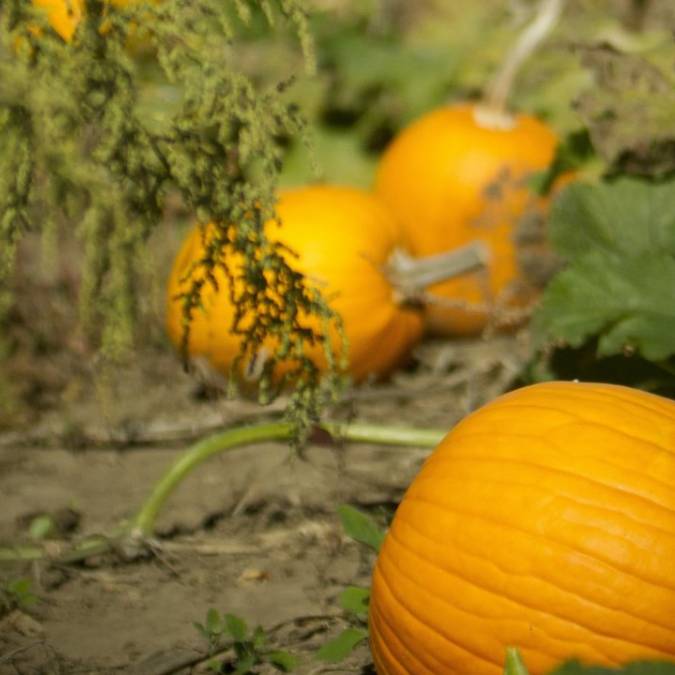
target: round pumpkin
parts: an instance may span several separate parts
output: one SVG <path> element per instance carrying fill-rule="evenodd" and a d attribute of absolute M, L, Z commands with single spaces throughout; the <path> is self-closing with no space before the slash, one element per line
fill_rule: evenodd
<path fill-rule="evenodd" d="M 290 265 L 321 290 L 331 307 L 341 316 L 348 345 L 348 370 L 354 381 L 385 376 L 404 360 L 421 335 L 422 323 L 420 312 L 400 303 L 383 270 L 398 241 L 398 231 L 391 216 L 375 197 L 366 192 L 352 188 L 326 185 L 299 188 L 281 193 L 276 209 L 282 227 L 274 220 L 265 225 L 268 238 L 280 241 L 299 255 L 287 258 Z M 205 310 L 194 309 L 189 335 L 189 356 L 204 361 L 216 372 L 228 377 L 241 345 L 241 337 L 230 332 L 235 312 L 230 300 L 228 281 L 222 271 L 216 269 L 217 291 L 210 282 L 203 285 L 201 299 Z M 168 286 L 167 324 L 169 336 L 176 346 L 180 345 L 183 332 L 183 314 L 181 301 L 176 296 L 189 290 L 195 274 L 201 274 L 199 267 L 193 268 L 193 275 L 186 279 L 191 266 L 203 256 L 202 230 L 196 226 L 188 235 L 174 263 Z M 269 341 L 260 347 L 256 364 L 244 364 L 243 375 L 254 379 L 265 359 L 277 349 L 277 345 Z M 307 348 L 307 354 L 322 369 L 327 369 L 323 345 L 317 344 Z M 323 333 L 320 319 L 307 315 L 305 325 Z M 235 275 L 241 268 L 241 258 L 235 257 L 227 261 Z M 286 373 L 294 364 L 281 362 L 276 371 L 277 376 Z M 335 330 L 330 334 L 335 348 L 340 349 L 339 336 Z"/>
<path fill-rule="evenodd" d="M 427 325 L 432 332 L 447 335 L 468 335 L 478 333 L 485 328 L 496 307 L 519 307 L 533 298 L 531 285 L 520 283 L 518 251 L 514 238 L 520 225 L 526 230 L 545 216 L 547 200 L 533 194 L 526 185 L 532 174 L 546 169 L 552 161 L 558 141 L 556 134 L 545 124 L 532 116 L 521 114 L 499 119 L 499 123 L 482 119 L 480 106 L 464 103 L 439 108 L 418 119 L 400 133 L 385 151 L 377 169 L 375 191 L 400 219 L 406 246 L 413 256 L 425 256 L 442 252 L 476 240 L 484 241 L 492 255 L 484 273 L 471 273 L 428 288 Z"/>
<path fill-rule="evenodd" d="M 531 675 L 544 675 L 560 662 L 572 658 L 609 667 L 635 660 L 675 660 L 675 401 L 625 387 L 592 383 L 552 382 L 526 387 L 499 397 L 460 422 L 429 457 L 402 500 L 379 555 L 374 573 L 370 609 L 371 647 L 379 675 L 501 675 L 507 646 L 519 647 Z"/>

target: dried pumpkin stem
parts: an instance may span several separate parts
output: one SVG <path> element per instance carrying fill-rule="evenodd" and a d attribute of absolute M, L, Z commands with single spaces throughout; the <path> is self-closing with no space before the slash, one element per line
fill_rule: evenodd
<path fill-rule="evenodd" d="M 477 240 L 458 248 L 442 253 L 419 258 L 413 257 L 400 249 L 396 249 L 388 261 L 386 272 L 387 276 L 402 300 L 415 300 L 422 296 L 428 287 L 436 283 L 485 268 L 489 262 L 490 254 L 489 250 L 485 243 Z"/>
<path fill-rule="evenodd" d="M 505 129 L 512 128 L 514 123 L 512 117 L 507 111 L 507 103 L 516 76 L 523 64 L 546 38 L 555 26 L 564 8 L 565 0 L 541 0 L 534 19 L 522 33 L 512 49 L 506 57 L 501 67 L 486 89 L 482 104 L 475 109 L 475 120 L 481 126 L 490 128 Z"/>
<path fill-rule="evenodd" d="M 89 537 L 67 551 L 35 545 L 26 545 L 0 548 L 0 562 L 14 562 L 47 559 L 60 563 L 70 563 L 117 549 L 133 551 L 153 534 L 157 516 L 166 501 L 181 482 L 199 465 L 214 455 L 265 441 L 289 441 L 295 436 L 296 430 L 295 426 L 284 421 L 251 426 L 239 427 L 221 432 L 200 441 L 188 448 L 165 473 L 155 485 L 150 495 L 130 522 L 114 531 L 111 535 Z M 446 434 L 446 430 L 434 429 L 422 429 L 364 424 L 346 424 L 323 422 L 316 427 L 326 432 L 337 441 L 354 442 L 367 442 L 381 445 L 429 448 L 435 447 Z"/>

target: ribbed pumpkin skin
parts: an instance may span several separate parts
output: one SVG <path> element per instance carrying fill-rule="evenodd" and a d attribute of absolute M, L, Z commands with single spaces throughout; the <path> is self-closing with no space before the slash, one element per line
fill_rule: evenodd
<path fill-rule="evenodd" d="M 551 128 L 531 116 L 517 114 L 513 129 L 504 130 L 485 128 L 475 122 L 473 105 L 460 104 L 437 109 L 423 116 L 401 132 L 386 150 L 378 166 L 375 191 L 400 219 L 407 247 L 414 256 L 424 256 L 455 248 L 474 240 L 483 240 L 489 247 L 492 259 L 486 281 L 473 273 L 431 286 L 429 292 L 441 298 L 478 305 L 498 296 L 519 277 L 516 249 L 512 236 L 517 222 L 526 214 L 544 214 L 547 201 L 533 196 L 525 184 L 529 176 L 548 167 L 553 157 L 558 140 Z M 426 310 L 427 323 L 431 332 L 448 335 L 465 335 L 479 333 L 487 325 L 488 315 L 485 311 L 450 307 L 430 303 Z M 515 305 L 529 298 L 516 299 Z"/>
<path fill-rule="evenodd" d="M 354 381 L 359 382 L 370 376 L 377 378 L 386 375 L 398 366 L 422 335 L 422 320 L 419 312 L 402 306 L 396 302 L 393 289 L 382 271 L 398 240 L 398 231 L 391 216 L 376 198 L 364 191 L 341 186 L 311 186 L 283 192 L 275 208 L 283 225 L 266 224 L 266 234 L 272 239 L 281 241 L 298 254 L 298 258 L 288 258 L 289 263 L 320 287 L 330 305 L 342 318 L 349 343 L 349 371 Z M 217 270 L 215 275 L 220 286 L 217 293 L 211 284 L 204 284 L 201 298 L 206 311 L 194 310 L 190 333 L 189 351 L 192 357 L 204 357 L 214 370 L 227 376 L 240 348 L 240 338 L 230 332 L 234 311 L 229 299 L 228 283 L 224 274 Z M 182 306 L 174 297 L 191 287 L 184 277 L 191 264 L 203 255 L 200 229 L 196 227 L 189 234 L 176 258 L 168 284 L 167 328 L 171 340 L 178 347 L 182 334 Z M 307 353 L 322 369 L 327 367 L 323 346 L 317 345 L 307 349 Z M 306 317 L 305 324 L 322 333 L 322 327 L 315 317 Z M 288 371 L 293 364 L 281 363 L 276 371 L 279 376 Z M 271 353 L 275 345 L 271 342 L 264 345 Z M 235 270 L 240 261 L 231 260 Z M 334 333 L 335 346 L 341 344 Z"/>
<path fill-rule="evenodd" d="M 374 571 L 370 614 L 371 648 L 379 675 L 501 675 L 506 646 L 519 646 L 531 675 L 543 675 L 563 660 L 574 657 L 606 667 L 640 659 L 675 660 L 675 402 L 632 389 L 613 385 L 554 382 L 527 387 L 500 397 L 460 422 L 438 446 L 408 489 L 385 540 Z"/>

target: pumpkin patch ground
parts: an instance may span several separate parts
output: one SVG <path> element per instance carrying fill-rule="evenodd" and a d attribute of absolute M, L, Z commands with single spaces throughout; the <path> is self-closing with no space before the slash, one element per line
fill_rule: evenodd
<path fill-rule="evenodd" d="M 115 553 L 91 559 L 84 564 L 42 571 L 32 589 L 39 599 L 35 605 L 5 614 L 0 621 L 0 655 L 13 654 L 10 664 L 0 662 L 0 673 L 134 673 L 143 674 L 206 672 L 207 644 L 194 627 L 212 607 L 263 625 L 276 645 L 308 658 L 296 672 L 372 673 L 370 651 L 362 645 L 344 663 L 333 666 L 312 660 L 312 653 L 347 626 L 336 599 L 347 585 L 368 585 L 374 557 L 344 534 L 336 513 L 339 505 L 349 503 L 385 522 L 429 450 L 347 443 L 344 447 L 310 443 L 303 459 L 292 456 L 287 445 L 267 443 L 212 459 L 181 486 L 162 512 L 158 525 L 159 555 L 125 563 Z M 257 403 L 238 401 L 215 402 L 196 396 L 200 387 L 183 372 L 170 351 L 149 350 L 109 385 L 109 409 L 97 402 L 88 373 L 64 353 L 43 365 L 52 371 L 51 389 L 34 392 L 31 431 L 0 433 L 0 495 L 0 542 L 24 539 L 30 522 L 38 514 L 49 514 L 65 529 L 56 538 L 74 541 L 84 533 L 110 531 L 142 502 L 150 487 L 189 443 L 219 426 L 253 421 L 260 416 Z M 435 427 L 449 425 L 500 392 L 517 372 L 522 354 L 517 336 L 502 336 L 486 342 L 430 343 L 416 353 L 416 369 L 398 374 L 392 382 L 366 388 L 339 410 L 339 417 L 365 421 Z M 44 376 L 16 363 L 26 381 L 33 376 L 36 385 Z M 3 568 L 4 579 L 25 575 L 26 567 Z M 148 392 L 144 397 L 129 399 L 128 390 Z M 177 384 L 169 388 L 157 386 L 169 379 Z M 71 390 L 57 392 L 69 378 Z"/>

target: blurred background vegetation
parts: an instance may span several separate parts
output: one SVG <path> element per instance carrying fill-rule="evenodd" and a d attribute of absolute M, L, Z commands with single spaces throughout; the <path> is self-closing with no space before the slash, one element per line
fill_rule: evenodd
<path fill-rule="evenodd" d="M 271 25 L 263 3 L 241 2 L 248 20 L 236 19 L 229 39 L 199 47 L 205 50 L 223 50 L 217 56 L 232 69 L 247 76 L 259 93 L 282 86 L 280 96 L 306 120 L 306 133 L 287 133 L 282 129 L 275 139 L 282 153 L 278 185 L 291 186 L 317 180 L 370 187 L 377 158 L 395 133 L 413 119 L 444 102 L 478 98 L 519 32 L 531 18 L 536 3 L 531 0 L 484 0 L 467 4 L 437 0 L 315 0 L 306 6 L 313 48 L 304 34 L 305 48 L 300 50 L 297 26 L 280 22 Z M 572 153 L 581 134 L 591 139 L 596 153 L 586 169 L 589 175 L 631 173 L 657 180 L 675 171 L 675 40 L 675 5 L 669 0 L 569 0 L 561 22 L 546 43 L 519 73 L 511 99 L 511 106 L 540 116 L 573 142 L 567 146 Z M 73 385 L 73 373 L 84 370 L 85 359 L 97 354 L 98 343 L 79 327 L 77 300 L 82 282 L 82 243 L 66 223 L 56 228 L 33 228 L 21 244 L 16 268 L 8 282 L 12 298 L 3 321 L 2 400 L 7 422 L 16 419 L 24 401 L 46 406 Z M 163 323 L 165 277 L 184 231 L 196 215 L 177 191 L 166 195 L 158 227 L 148 234 L 148 254 L 135 259 L 135 357 L 141 349 L 168 352 Z M 183 104 L 185 86 L 169 80 L 158 64 L 153 48 L 141 40 L 128 64 L 138 85 L 137 112 L 144 123 L 159 128 Z M 7 65 L 14 57 L 10 45 L 4 44 L 0 59 Z M 316 68 L 308 68 L 308 52 L 315 54 Z M 5 138 L 3 152 L 12 152 Z"/>

